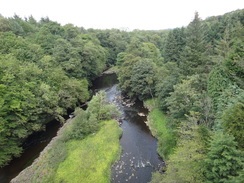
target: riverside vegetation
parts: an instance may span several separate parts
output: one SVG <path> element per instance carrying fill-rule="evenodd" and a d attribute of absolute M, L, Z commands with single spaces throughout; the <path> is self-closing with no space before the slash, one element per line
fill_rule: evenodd
<path fill-rule="evenodd" d="M 244 10 L 237 10 L 232 12 L 202 20 L 197 12 L 188 26 L 171 30 L 151 31 L 136 30 L 129 32 L 114 29 L 108 30 L 99 30 L 78 28 L 71 24 L 63 26 L 44 17 L 38 22 L 32 17 L 22 19 L 16 15 L 11 18 L 0 17 L 0 126 L 0 166 L 6 165 L 13 156 L 19 156 L 22 150 L 21 144 L 30 133 L 44 129 L 48 119 L 55 118 L 62 122 L 67 109 L 73 109 L 89 99 L 89 88 L 94 78 L 101 74 L 104 69 L 116 65 L 120 88 L 124 94 L 145 101 L 145 105 L 153 107 L 149 115 L 149 124 L 153 133 L 158 139 L 158 152 L 164 159 L 167 165 L 163 174 L 158 172 L 153 175 L 152 182 L 193 182 L 233 182 L 238 183 L 243 180 L 243 157 L 244 139 L 243 135 L 244 121 L 244 68 L 243 64 L 244 46 Z M 65 177 L 61 167 L 69 166 L 67 162 L 62 162 L 56 179 Z M 71 142 L 66 153 L 72 148 L 76 141 Z M 79 134 L 78 129 L 73 135 Z M 53 153 L 58 156 L 58 152 Z"/>
<path fill-rule="evenodd" d="M 80 182 L 81 179 L 84 182 L 102 182 L 100 183 L 110 182 L 111 175 L 110 170 L 113 163 L 118 159 L 121 152 L 121 148 L 119 143 L 119 139 L 122 134 L 122 131 L 115 120 L 112 120 L 112 117 L 116 117 L 119 113 L 115 107 L 107 103 L 105 93 L 102 92 L 92 98 L 86 111 L 78 108 L 75 112 L 75 118 L 70 121 L 61 131 L 54 141 L 51 143 L 50 148 L 43 151 L 41 156 L 29 167 L 14 179 L 10 182 L 67 182 Z"/>
<path fill-rule="evenodd" d="M 153 39 L 156 35 L 147 37 L 139 36 L 132 40 L 124 52 L 118 54 L 117 60 L 119 84 L 122 91 L 130 97 L 137 97 L 145 102 L 145 106 L 149 108 L 148 123 L 153 135 L 158 138 L 158 152 L 166 162 L 166 168 L 162 170 L 164 174 L 157 172 L 153 175 L 151 183 L 180 183 L 221 182 L 225 183 L 230 182 L 241 183 L 244 179 L 244 156 L 243 152 L 244 132 L 244 62 L 244 10 L 238 10 L 221 16 L 210 17 L 202 21 L 197 12 L 191 23 L 185 28 L 178 28 L 168 31 L 160 44 Z"/>

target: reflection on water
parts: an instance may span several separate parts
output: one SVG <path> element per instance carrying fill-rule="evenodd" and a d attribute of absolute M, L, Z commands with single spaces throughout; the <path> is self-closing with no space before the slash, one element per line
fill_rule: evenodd
<path fill-rule="evenodd" d="M 56 134 L 60 126 L 61 126 L 59 122 L 55 121 L 51 121 L 47 126 L 45 131 L 35 133 L 29 137 L 28 138 L 26 142 L 27 144 L 28 142 L 28 146 L 23 153 L 20 158 L 15 158 L 6 166 L 2 168 L 0 168 L 0 183 L 8 183 L 24 169 L 32 163 L 36 157 L 38 157 L 40 153 L 47 145 Z"/>

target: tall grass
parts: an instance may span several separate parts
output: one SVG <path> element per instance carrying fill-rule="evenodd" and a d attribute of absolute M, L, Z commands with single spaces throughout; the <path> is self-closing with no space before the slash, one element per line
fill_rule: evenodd
<path fill-rule="evenodd" d="M 112 121 L 105 121 L 99 132 L 95 135 L 91 135 L 83 140 L 72 140 L 67 143 L 68 155 L 66 159 L 59 166 L 56 173 L 55 182 L 67 182 L 74 183 L 78 182 L 91 183 L 109 183 L 111 178 L 110 173 L 111 166 L 119 157 L 121 150 L 119 143 L 119 138 L 122 132 L 115 121 L 111 120 Z"/>

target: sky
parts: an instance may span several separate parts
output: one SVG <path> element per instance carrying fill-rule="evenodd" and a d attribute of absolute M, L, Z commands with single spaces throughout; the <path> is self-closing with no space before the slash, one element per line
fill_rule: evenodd
<path fill-rule="evenodd" d="M 197 11 L 202 19 L 212 16 L 221 15 L 225 13 L 244 8 L 244 0 L 0 0 L 0 14 L 5 17 L 11 17 L 15 14 L 23 18 L 32 15 L 35 19 L 39 21 L 41 17 L 49 17 L 50 20 L 55 21 L 63 25 L 71 23 L 79 27 L 101 29 L 109 29 L 114 28 L 128 30 L 138 29 L 145 30 L 158 30 L 186 26 L 193 20 L 195 11 Z"/>

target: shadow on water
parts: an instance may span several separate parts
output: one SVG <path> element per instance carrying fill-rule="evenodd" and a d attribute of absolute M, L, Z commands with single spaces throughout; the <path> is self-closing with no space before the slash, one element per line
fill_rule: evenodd
<path fill-rule="evenodd" d="M 60 123 L 55 120 L 47 124 L 46 129 L 45 131 L 37 132 L 28 137 L 28 138 L 25 143 L 26 148 L 19 158 L 15 158 L 6 166 L 2 168 L 0 168 L 0 183 L 8 183 L 16 176 L 25 168 L 29 166 L 34 160 L 34 159 L 38 157 L 40 153 L 47 145 L 56 134 L 58 130 L 61 126 Z"/>

